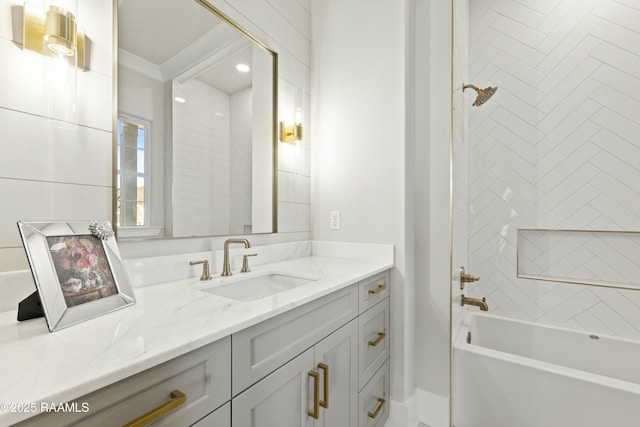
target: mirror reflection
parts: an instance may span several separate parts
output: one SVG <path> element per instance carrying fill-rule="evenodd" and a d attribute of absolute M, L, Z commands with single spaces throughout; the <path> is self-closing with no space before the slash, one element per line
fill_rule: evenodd
<path fill-rule="evenodd" d="M 195 1 L 185 0 L 166 3 L 160 9 L 154 0 L 119 1 L 118 16 L 118 89 L 116 207 L 119 238 L 185 237 L 275 232 L 274 116 L 276 54 Z"/>

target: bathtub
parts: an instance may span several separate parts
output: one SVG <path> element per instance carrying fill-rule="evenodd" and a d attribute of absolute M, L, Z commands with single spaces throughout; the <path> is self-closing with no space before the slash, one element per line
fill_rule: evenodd
<path fill-rule="evenodd" d="M 454 342 L 453 357 L 453 427 L 640 427 L 640 342 L 626 339 L 502 318 L 490 315 L 468 312 Z M 471 343 L 466 342 L 470 332 Z"/>

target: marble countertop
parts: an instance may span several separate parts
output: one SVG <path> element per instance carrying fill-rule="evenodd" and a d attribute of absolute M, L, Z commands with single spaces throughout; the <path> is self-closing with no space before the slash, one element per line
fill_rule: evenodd
<path fill-rule="evenodd" d="M 373 259 L 351 259 L 320 256 L 306 256 L 255 267 L 246 277 L 263 274 L 267 271 L 283 271 L 301 275 L 316 276 L 319 280 L 275 295 L 250 302 L 240 302 L 209 294 L 196 289 L 204 283 L 194 279 L 181 280 L 135 289 L 136 304 L 52 333 L 48 331 L 44 318 L 16 322 L 16 310 L 0 313 L 0 379 L 3 387 L 0 391 L 0 404 L 15 403 L 65 402 L 77 398 L 210 343 L 308 302 L 355 283 L 362 279 L 393 267 L 393 257 Z M 7 425 L 28 418 L 34 414 L 7 411 L 0 406 L 0 424 Z M 224 279 L 216 277 L 209 284 L 221 283 Z"/>

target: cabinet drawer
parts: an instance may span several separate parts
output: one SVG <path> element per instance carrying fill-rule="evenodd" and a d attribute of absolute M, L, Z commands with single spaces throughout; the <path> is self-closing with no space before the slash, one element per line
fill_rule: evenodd
<path fill-rule="evenodd" d="M 196 423 L 191 426 L 193 427 L 231 427 L 231 403 L 229 402 L 224 405 Z"/>
<path fill-rule="evenodd" d="M 369 382 L 365 386 L 359 394 L 359 427 L 383 427 L 389 414 L 390 375 L 389 360 L 387 360 L 380 369 Z"/>
<path fill-rule="evenodd" d="M 382 365 L 389 358 L 390 350 L 390 340 L 389 331 L 390 327 L 389 312 L 389 299 L 386 299 L 364 313 L 359 318 L 359 383 L 361 388 Z"/>
<path fill-rule="evenodd" d="M 88 413 L 47 413 L 26 421 L 19 425 L 30 426 L 74 425 L 81 426 L 118 426 L 123 425 L 154 409 L 166 404 L 172 397 L 172 391 L 178 390 L 186 395 L 186 401 L 156 421 L 155 425 L 191 425 L 222 405 L 230 399 L 230 379 L 231 357 L 230 338 L 229 337 L 201 348 L 75 400 L 78 408 L 82 408 L 85 401 L 89 409 Z"/>
<path fill-rule="evenodd" d="M 390 276 L 389 270 L 384 272 L 363 280 L 359 282 L 359 313 L 362 313 L 389 296 Z"/>
<path fill-rule="evenodd" d="M 352 286 L 331 294 L 232 335 L 232 349 L 234 357 L 232 368 L 233 374 L 232 395 L 236 395 L 294 357 L 357 316 L 358 303 L 357 298 L 358 286 Z"/>

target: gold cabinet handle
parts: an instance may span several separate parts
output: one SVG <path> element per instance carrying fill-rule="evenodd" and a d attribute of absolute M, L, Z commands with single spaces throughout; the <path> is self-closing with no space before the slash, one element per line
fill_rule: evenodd
<path fill-rule="evenodd" d="M 381 284 L 376 287 L 376 288 L 368 290 L 368 293 L 373 295 L 378 294 L 384 291 L 387 287 L 387 285 L 385 284 Z"/>
<path fill-rule="evenodd" d="M 169 401 L 151 410 L 145 414 L 127 423 L 122 427 L 142 427 L 147 425 L 167 414 L 187 402 L 187 396 L 179 390 L 173 390 L 170 394 L 171 398 Z"/>
<path fill-rule="evenodd" d="M 377 417 L 382 410 L 386 401 L 385 399 L 381 398 L 377 398 L 378 402 L 378 405 L 373 413 L 368 411 L 367 416 L 373 419 L 377 418 Z"/>
<path fill-rule="evenodd" d="M 314 382 L 314 406 L 313 410 L 308 410 L 308 415 L 315 419 L 319 419 L 320 404 L 319 399 L 319 373 L 315 371 L 309 371 L 308 376 L 312 378 Z"/>
<path fill-rule="evenodd" d="M 368 341 L 368 345 L 371 346 L 375 347 L 376 346 L 386 337 L 386 333 L 384 332 L 378 332 L 378 337 L 373 341 Z"/>
<path fill-rule="evenodd" d="M 323 363 L 318 363 L 318 370 L 323 370 L 324 382 L 324 393 L 323 400 L 319 401 L 319 405 L 328 410 L 329 400 L 329 366 Z"/>

